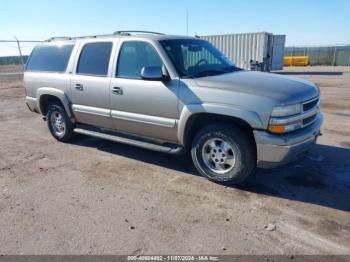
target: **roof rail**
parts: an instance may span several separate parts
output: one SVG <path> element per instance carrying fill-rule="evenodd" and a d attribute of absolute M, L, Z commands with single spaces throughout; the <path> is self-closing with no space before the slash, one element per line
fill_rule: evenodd
<path fill-rule="evenodd" d="M 124 30 L 122 31 L 117 31 L 113 33 L 116 35 L 132 35 L 129 33 L 136 33 L 149 34 L 164 35 L 166 34 L 162 33 L 150 31 L 146 31 L 134 30 Z"/>
<path fill-rule="evenodd" d="M 52 37 L 44 41 L 47 42 L 48 42 L 56 40 L 70 40 L 73 38 L 69 37 L 64 36 L 60 37 Z"/>
<path fill-rule="evenodd" d="M 103 34 L 99 35 L 89 35 L 85 36 L 71 37 L 65 37 L 67 36 L 59 37 L 53 37 L 45 41 L 50 42 L 56 40 L 74 40 L 78 39 L 93 38 L 103 37 L 114 36 L 114 34 Z"/>
<path fill-rule="evenodd" d="M 57 40 L 71 40 L 88 38 L 92 38 L 105 37 L 119 35 L 131 35 L 131 33 L 138 33 L 149 34 L 164 35 L 163 33 L 148 31 L 129 30 L 128 31 L 124 30 L 126 31 L 117 31 L 112 34 L 93 35 L 85 36 L 71 37 L 67 36 L 57 37 L 53 37 L 46 40 L 44 41 L 49 42 Z"/>

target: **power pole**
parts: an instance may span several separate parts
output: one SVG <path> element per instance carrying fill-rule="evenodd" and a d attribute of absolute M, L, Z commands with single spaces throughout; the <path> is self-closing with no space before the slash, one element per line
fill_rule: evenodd
<path fill-rule="evenodd" d="M 335 66 L 336 61 L 336 57 L 337 47 L 334 47 L 334 50 L 333 61 L 332 65 Z"/>
<path fill-rule="evenodd" d="M 24 72 L 24 59 L 23 58 L 21 49 L 20 44 L 17 38 L 15 37 L 14 37 L 17 43 L 18 48 L 21 62 L 23 70 Z"/>

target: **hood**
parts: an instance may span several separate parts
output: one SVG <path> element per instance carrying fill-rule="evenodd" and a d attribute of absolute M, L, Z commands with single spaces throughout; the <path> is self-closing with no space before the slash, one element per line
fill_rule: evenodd
<path fill-rule="evenodd" d="M 201 87 L 215 88 L 220 89 L 229 90 L 237 92 L 249 93 L 260 96 L 263 96 L 277 100 L 283 104 L 297 103 L 311 99 L 319 95 L 319 90 L 317 86 L 311 82 L 305 80 L 293 78 L 275 74 L 249 71 L 239 71 L 220 75 L 198 78 L 194 79 L 197 85 Z"/>

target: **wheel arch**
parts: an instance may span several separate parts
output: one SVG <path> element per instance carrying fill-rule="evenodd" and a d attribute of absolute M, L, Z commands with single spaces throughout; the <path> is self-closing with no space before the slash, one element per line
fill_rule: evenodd
<path fill-rule="evenodd" d="M 180 143 L 186 147 L 190 144 L 196 132 L 202 127 L 211 123 L 227 123 L 235 125 L 244 130 L 246 130 L 248 135 L 255 141 L 253 130 L 256 129 L 262 128 L 263 125 L 258 115 L 254 112 L 247 111 L 227 106 L 215 105 L 203 105 L 197 106 L 184 108 L 179 121 L 178 126 L 178 139 Z"/>
<path fill-rule="evenodd" d="M 42 115 L 46 115 L 48 105 L 53 102 L 56 102 L 61 104 L 65 110 L 68 116 L 71 120 L 73 120 L 73 116 L 72 112 L 70 108 L 70 103 L 68 98 L 66 94 L 61 90 L 47 87 L 48 88 L 39 88 L 37 91 L 37 95 L 39 103 L 39 108 L 40 112 Z"/>

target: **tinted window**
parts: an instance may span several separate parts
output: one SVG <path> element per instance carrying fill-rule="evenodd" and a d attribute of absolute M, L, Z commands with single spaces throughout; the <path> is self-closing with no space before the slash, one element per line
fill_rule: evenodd
<path fill-rule="evenodd" d="M 79 74 L 92 75 L 105 76 L 107 75 L 110 57 L 112 47 L 112 43 L 108 42 L 102 42 L 100 43 L 90 43 L 85 45 L 82 50 L 80 56 L 77 69 L 77 73 Z"/>
<path fill-rule="evenodd" d="M 134 78 L 141 78 L 141 71 L 143 67 L 152 66 L 157 66 L 162 67 L 162 62 L 158 54 L 154 48 L 149 44 L 145 42 L 129 41 L 131 42 L 125 42 L 122 46 L 119 56 L 117 70 L 116 75 L 117 77 Z"/>
<path fill-rule="evenodd" d="M 56 72 L 64 72 L 66 69 L 74 44 L 57 45 L 49 44 L 45 44 L 36 47 L 33 51 L 26 66 L 26 71 L 35 71 Z"/>

